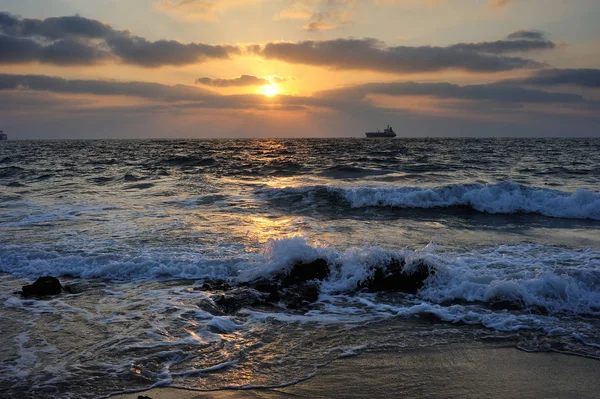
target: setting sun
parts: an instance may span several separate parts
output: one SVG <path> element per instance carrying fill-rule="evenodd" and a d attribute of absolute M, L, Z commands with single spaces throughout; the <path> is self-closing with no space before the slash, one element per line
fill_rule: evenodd
<path fill-rule="evenodd" d="M 267 85 L 261 87 L 261 93 L 268 97 L 273 97 L 279 93 L 280 89 L 276 84 L 272 83 L 271 83 Z"/>

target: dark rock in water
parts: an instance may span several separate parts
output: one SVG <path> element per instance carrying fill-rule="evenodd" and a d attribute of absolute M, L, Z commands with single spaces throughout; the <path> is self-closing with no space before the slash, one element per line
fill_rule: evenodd
<path fill-rule="evenodd" d="M 213 301 L 227 313 L 233 313 L 244 307 L 251 306 L 256 306 L 264 304 L 265 302 L 260 293 L 252 289 L 238 288 L 230 291 L 224 294 L 219 294 L 212 297 Z"/>
<path fill-rule="evenodd" d="M 233 287 L 224 280 L 207 280 L 201 287 L 197 287 L 193 290 L 200 291 L 218 291 L 229 290 Z"/>
<path fill-rule="evenodd" d="M 215 315 L 234 313 L 245 307 L 270 307 L 281 302 L 291 309 L 305 308 L 319 299 L 319 283 L 330 275 L 330 267 L 325 259 L 317 259 L 311 262 L 304 263 L 300 262 L 293 265 L 287 275 L 277 274 L 273 276 L 272 280 L 263 279 L 251 282 L 240 283 L 237 287 L 229 285 L 227 282 L 218 280 L 209 280 L 194 290 L 209 291 L 221 291 L 217 294 L 211 296 L 212 302 L 204 301 L 198 304 L 200 308 Z"/>
<path fill-rule="evenodd" d="M 312 303 L 316 302 L 319 297 L 319 284 L 314 282 L 301 285 L 294 286 L 287 290 L 282 293 L 282 301 L 286 304 L 288 308 L 293 309 L 297 309 L 308 306 Z"/>
<path fill-rule="evenodd" d="M 213 315 L 218 316 L 224 315 L 224 312 L 215 304 L 209 300 L 205 299 L 198 303 L 197 302 L 197 306 L 201 309 Z"/>
<path fill-rule="evenodd" d="M 46 276 L 37 279 L 34 283 L 30 285 L 26 285 L 22 287 L 22 295 L 25 297 L 29 297 L 34 296 L 39 297 L 60 294 L 62 287 L 59 281 L 56 277 Z"/>
<path fill-rule="evenodd" d="M 273 303 L 278 303 L 281 299 L 280 290 L 280 286 L 275 283 L 263 280 L 257 281 L 248 285 L 253 288 L 257 291 L 268 294 L 268 295 L 265 299 L 266 302 Z"/>
<path fill-rule="evenodd" d="M 70 284 L 62 287 L 62 288 L 66 293 L 71 294 L 78 294 L 85 291 L 85 286 L 82 284 Z"/>
<path fill-rule="evenodd" d="M 309 281 L 316 280 L 321 281 L 329 276 L 330 272 L 329 265 L 325 259 L 320 258 L 308 263 L 302 263 L 300 262 L 293 265 L 288 275 L 285 276 L 282 281 L 282 286 L 287 286 L 305 283 Z"/>
<path fill-rule="evenodd" d="M 420 261 L 414 268 L 414 272 L 407 272 L 403 270 L 406 263 L 403 259 L 392 259 L 392 261 L 383 267 L 377 267 L 374 272 L 373 276 L 369 277 L 365 281 L 358 284 L 358 289 L 366 289 L 370 291 L 398 291 L 413 294 L 423 287 L 425 280 L 434 273 L 426 264 Z"/>

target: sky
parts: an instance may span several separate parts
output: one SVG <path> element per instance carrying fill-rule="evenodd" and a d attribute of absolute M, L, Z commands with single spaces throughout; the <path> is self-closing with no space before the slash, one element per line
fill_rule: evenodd
<path fill-rule="evenodd" d="M 0 128 L 12 139 L 304 137 L 364 137 L 364 132 L 391 125 L 400 137 L 600 137 L 600 0 L 321 0 L 0 0 Z"/>

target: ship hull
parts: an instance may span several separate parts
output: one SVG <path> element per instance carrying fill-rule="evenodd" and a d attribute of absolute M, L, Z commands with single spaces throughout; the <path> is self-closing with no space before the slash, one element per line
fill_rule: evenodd
<path fill-rule="evenodd" d="M 375 132 L 371 133 L 365 133 L 367 138 L 392 138 L 397 136 L 394 134 L 376 133 Z"/>

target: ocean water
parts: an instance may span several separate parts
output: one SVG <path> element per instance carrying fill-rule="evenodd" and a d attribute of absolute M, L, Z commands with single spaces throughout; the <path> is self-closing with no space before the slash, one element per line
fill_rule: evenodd
<path fill-rule="evenodd" d="M 99 141 L 13 141 L 0 144 L 0 332 L 5 340 L 0 350 L 0 397 L 94 398 L 161 385 L 206 390 L 289 385 L 310 377 L 334 359 L 377 350 L 397 351 L 498 339 L 525 351 L 552 351 L 600 359 L 600 139 L 283 139 L 279 140 Z M 215 298 L 230 292 L 203 286 L 206 281 L 223 280 L 232 285 L 274 276 L 299 261 L 327 259 L 332 268 L 330 276 L 319 285 L 319 301 L 298 310 L 283 305 L 247 307 L 229 313 L 215 305 Z M 356 288 L 392 257 L 426 264 L 436 271 L 416 294 L 365 292 Z M 56 276 L 73 291 L 47 299 L 25 299 L 18 294 L 20 287 L 43 275 Z"/>

